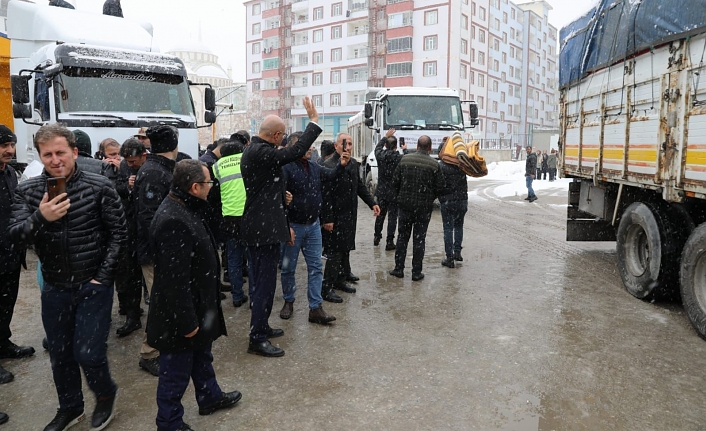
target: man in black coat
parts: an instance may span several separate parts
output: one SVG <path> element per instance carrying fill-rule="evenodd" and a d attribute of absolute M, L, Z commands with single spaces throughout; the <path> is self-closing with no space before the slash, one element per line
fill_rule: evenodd
<path fill-rule="evenodd" d="M 150 241 L 155 254 L 155 276 L 147 324 L 147 339 L 149 344 L 159 349 L 160 372 L 157 393 L 158 412 L 156 421 L 159 431 L 188 430 L 192 429 L 183 422 L 183 408 L 181 399 L 189 383 L 189 378 L 193 380 L 200 415 L 206 415 L 235 404 L 242 398 L 239 391 L 223 393 L 218 385 L 213 367 L 212 342 L 222 335 L 227 335 L 225 321 L 220 301 L 220 265 L 215 241 L 204 218 L 208 207 L 206 200 L 213 183 L 206 165 L 196 160 L 185 160 L 176 164 L 171 190 L 158 209 L 152 221 Z"/>
<path fill-rule="evenodd" d="M 538 162 L 537 155 L 532 152 L 532 147 L 527 145 L 526 150 L 527 152 L 525 174 L 526 182 L 526 186 L 528 190 L 528 196 L 524 199 L 530 201 L 528 202 L 533 202 L 538 199 L 533 189 L 532 184 L 535 178 L 535 174 L 537 170 Z"/>
<path fill-rule="evenodd" d="M 393 176 L 393 186 L 397 194 L 397 203 L 399 207 L 399 232 L 395 255 L 395 267 L 389 274 L 400 278 L 404 277 L 404 269 L 408 243 L 413 230 L 412 280 L 417 281 L 423 279 L 422 266 L 425 249 L 425 238 L 433 207 L 434 200 L 441 195 L 444 187 L 444 178 L 436 161 L 429 156 L 432 148 L 431 140 L 428 136 L 424 135 L 417 140 L 417 152 L 403 156 Z"/>
<path fill-rule="evenodd" d="M 276 285 L 276 275 L 280 252 L 280 244 L 284 242 L 294 243 L 293 231 L 289 226 L 285 212 L 285 182 L 281 167 L 303 157 L 321 132 L 321 128 L 317 124 L 318 114 L 314 105 L 309 98 L 305 96 L 304 103 L 310 121 L 300 139 L 292 147 L 280 148 L 286 132 L 286 125 L 279 117 L 272 115 L 265 118 L 259 130 L 259 135 L 252 138 L 251 143 L 244 152 L 241 161 L 241 169 L 247 196 L 241 224 L 241 242 L 249 248 L 250 260 L 251 303 L 252 307 L 250 342 L 247 352 L 269 357 L 283 356 L 285 351 L 269 343 L 268 338 L 283 336 L 284 330 L 270 328 L 268 321 L 272 308 Z"/>
<path fill-rule="evenodd" d="M 385 219 L 389 210 L 386 244 L 386 250 L 395 250 L 394 238 L 397 225 L 398 209 L 395 199 L 395 193 L 392 187 L 392 180 L 393 174 L 403 155 L 397 151 L 397 139 L 394 135 L 396 130 L 392 127 L 386 134 L 385 138 L 381 139 L 375 149 L 375 155 L 377 162 L 377 167 L 378 179 L 375 193 L 380 209 L 380 214 L 375 221 L 374 244 L 377 247 L 382 237 L 382 231 Z M 402 143 L 401 148 L 406 155 L 406 144 Z"/>
<path fill-rule="evenodd" d="M 59 124 L 41 126 L 34 136 L 34 145 L 44 165 L 44 174 L 20 183 L 15 194 L 9 231 L 13 240 L 21 246 L 32 244 L 42 264 L 43 288 L 41 294 L 41 314 L 47 338 L 55 386 L 59 397 L 59 409 L 55 417 L 45 430 L 50 431 L 66 429 L 85 418 L 80 372 L 83 368 L 87 383 L 96 396 L 96 405 L 92 418 L 92 428 L 104 429 L 114 416 L 117 387 L 110 374 L 107 356 L 107 338 L 109 334 L 114 291 L 113 286 L 122 248 L 125 244 L 127 233 L 123 209 L 118 194 L 109 180 L 102 176 L 82 171 L 75 161 L 78 155 L 74 134 Z M 49 179 L 60 181 L 64 178 L 66 192 L 49 199 Z"/>
<path fill-rule="evenodd" d="M 463 235 L 464 220 L 468 205 L 468 179 L 466 174 L 457 166 L 439 160 L 439 164 L 445 183 L 444 188 L 439 197 L 444 237 L 445 259 L 442 260 L 442 265 L 451 268 L 455 268 L 455 261 L 463 261 L 461 254 Z"/>
<path fill-rule="evenodd" d="M 49 2 L 49 6 L 53 6 L 71 9 L 75 9 L 74 6 L 64 0 L 50 0 Z"/>
<path fill-rule="evenodd" d="M 322 289 L 322 297 L 326 300 L 332 302 L 339 302 L 343 301 L 331 289 L 336 289 L 349 293 L 355 293 L 356 289 L 345 282 L 352 276 L 350 265 L 350 251 L 355 249 L 355 240 L 357 219 L 358 197 L 360 197 L 373 212 L 376 217 L 380 214 L 380 210 L 360 177 L 360 165 L 353 157 L 345 167 L 343 174 L 334 179 L 326 179 L 322 180 L 323 202 L 321 214 L 322 233 L 325 253 L 327 257 L 324 273 L 324 279 Z M 324 162 L 323 166 L 332 169 L 338 165 L 344 152 L 350 153 L 352 149 L 352 139 L 349 134 L 341 133 L 334 144 L 336 150 L 332 156 Z"/>
<path fill-rule="evenodd" d="M 170 190 L 175 162 L 178 152 L 178 136 L 176 130 L 172 126 L 162 125 L 149 128 L 146 133 L 151 143 L 152 153 L 146 156 L 146 160 L 137 173 L 133 194 L 135 214 L 137 225 L 137 238 L 138 258 L 148 291 L 151 291 L 154 278 L 154 256 L 153 251 L 150 247 L 150 225 L 155 213 Z M 146 371 L 155 376 L 159 375 L 159 351 L 148 344 L 145 337 L 141 348 L 139 366 Z"/>
<path fill-rule="evenodd" d="M 13 197 L 18 184 L 17 172 L 9 165 L 14 156 L 17 138 L 8 127 L 0 124 L 0 358 L 21 358 L 31 356 L 36 352 L 32 347 L 17 346 L 10 339 L 12 334 L 10 326 L 19 289 L 20 273 L 25 260 L 25 248 L 17 247 L 10 238 L 6 229 L 10 222 Z M 0 384 L 12 381 L 14 376 L 0 365 Z"/>
<path fill-rule="evenodd" d="M 106 0 L 103 6 L 103 14 L 118 17 L 123 18 L 123 12 L 121 7 L 120 0 Z"/>

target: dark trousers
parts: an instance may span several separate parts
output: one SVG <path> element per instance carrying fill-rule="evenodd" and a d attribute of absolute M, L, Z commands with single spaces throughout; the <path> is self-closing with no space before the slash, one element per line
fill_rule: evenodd
<path fill-rule="evenodd" d="M 118 389 L 110 374 L 107 356 L 107 340 L 110 328 L 114 289 L 103 285 L 87 283 L 77 289 L 59 289 L 45 282 L 41 295 L 42 319 L 47 338 L 54 381 L 58 395 L 60 410 L 83 410 L 84 405 L 80 369 L 83 369 L 88 385 L 97 397 L 112 396 Z"/>
<path fill-rule="evenodd" d="M 248 246 L 250 265 L 249 281 L 251 288 L 251 300 L 252 308 L 251 312 L 250 337 L 251 341 L 258 343 L 265 341 L 267 332 L 269 325 L 268 321 L 271 313 L 276 287 L 276 283 L 277 267 L 280 255 L 280 244 L 270 244 L 261 246 Z"/>
<path fill-rule="evenodd" d="M 17 299 L 21 269 L 19 266 L 16 271 L 5 273 L 0 273 L 0 347 L 9 344 L 11 336 L 10 324 L 13 316 L 14 307 Z"/>
<path fill-rule="evenodd" d="M 462 248 L 464 220 L 468 205 L 468 200 L 449 200 L 451 201 L 442 202 L 440 207 L 441 211 L 444 237 L 444 248 L 447 259 L 452 259 L 455 253 L 460 253 Z"/>
<path fill-rule="evenodd" d="M 202 350 L 192 350 L 175 353 L 163 353 L 159 356 L 160 372 L 156 397 L 158 409 L 156 421 L 159 431 L 177 431 L 183 424 L 184 409 L 181 401 L 191 379 L 193 381 L 197 403 L 200 408 L 210 407 L 222 398 L 222 392 L 217 382 L 212 364 L 213 358 L 210 345 Z"/>
<path fill-rule="evenodd" d="M 124 311 L 128 318 L 140 319 L 140 312 L 139 310 L 143 292 L 143 280 L 141 267 L 137 259 L 136 251 L 129 250 L 124 253 L 119 265 L 118 271 L 116 275 L 115 283 L 119 304 L 119 308 Z"/>
<path fill-rule="evenodd" d="M 324 275 L 323 286 L 330 289 L 334 286 L 345 284 L 347 275 L 351 273 L 350 260 L 350 251 L 346 252 L 328 252 L 326 263 L 324 270 Z"/>
<path fill-rule="evenodd" d="M 536 173 L 535 178 L 537 180 L 541 180 L 542 171 L 541 168 L 537 168 L 539 169 L 536 169 Z"/>
<path fill-rule="evenodd" d="M 425 241 L 427 229 L 431 218 L 431 211 L 419 213 L 411 212 L 399 209 L 399 228 L 395 254 L 395 269 L 404 270 L 408 243 L 412 235 L 413 247 L 412 272 L 415 274 L 421 273 L 423 260 L 425 251 Z"/>
<path fill-rule="evenodd" d="M 548 169 L 544 168 L 542 170 L 542 180 L 546 180 L 547 179 Z"/>
<path fill-rule="evenodd" d="M 558 168 L 549 168 L 549 179 L 550 181 L 554 181 L 556 179 L 557 169 Z"/>
<path fill-rule="evenodd" d="M 395 233 L 397 227 L 398 209 L 396 203 L 386 200 L 380 200 L 379 204 L 380 210 L 380 214 L 375 221 L 375 232 L 374 234 L 375 238 L 382 238 L 382 231 L 386 216 L 389 215 L 387 229 L 387 234 L 386 241 L 389 243 L 394 241 Z"/>

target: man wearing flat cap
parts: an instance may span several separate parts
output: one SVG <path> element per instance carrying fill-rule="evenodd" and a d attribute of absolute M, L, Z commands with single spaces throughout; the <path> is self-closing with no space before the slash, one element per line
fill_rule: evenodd
<path fill-rule="evenodd" d="M 35 351 L 32 347 L 17 346 L 10 339 L 12 334 L 10 328 L 14 308 L 18 293 L 21 267 L 24 263 L 25 255 L 25 249 L 15 245 L 6 229 L 10 222 L 13 198 L 18 182 L 16 171 L 9 164 L 15 154 L 17 138 L 8 127 L 0 124 L 0 358 L 20 358 L 34 355 Z M 0 384 L 10 382 L 14 376 L 0 365 Z"/>
<path fill-rule="evenodd" d="M 146 161 L 139 169 L 134 184 L 133 195 L 137 226 L 138 250 L 138 258 L 148 290 L 151 292 L 154 276 L 154 257 L 150 248 L 150 225 L 154 216 L 165 197 L 169 194 L 178 152 L 178 135 L 174 127 L 165 125 L 151 127 L 146 130 L 146 135 L 151 143 L 151 154 L 146 155 Z M 139 367 L 155 376 L 159 376 L 159 351 L 149 346 L 144 338 L 140 353 Z"/>

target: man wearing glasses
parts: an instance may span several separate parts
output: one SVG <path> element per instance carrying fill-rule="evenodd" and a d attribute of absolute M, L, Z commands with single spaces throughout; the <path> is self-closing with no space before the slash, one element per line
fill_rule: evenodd
<path fill-rule="evenodd" d="M 248 247 L 251 261 L 250 282 L 252 286 L 251 303 L 252 307 L 250 341 L 247 352 L 268 357 L 284 356 L 284 350 L 272 345 L 267 339 L 284 335 L 284 331 L 270 327 L 268 321 L 272 308 L 276 285 L 277 266 L 282 241 L 294 245 L 294 234 L 288 223 L 285 213 L 285 205 L 284 180 L 282 166 L 302 158 L 321 132 L 321 128 L 317 124 L 318 114 L 312 101 L 305 96 L 304 103 L 310 122 L 295 145 L 279 149 L 286 134 L 286 125 L 282 119 L 274 115 L 267 116 L 261 125 L 258 136 L 253 137 L 241 160 L 241 169 L 246 191 L 246 201 L 241 223 L 241 242 Z"/>

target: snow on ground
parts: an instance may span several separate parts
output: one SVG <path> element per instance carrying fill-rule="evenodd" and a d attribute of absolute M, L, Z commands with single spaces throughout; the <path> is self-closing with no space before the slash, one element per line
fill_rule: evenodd
<path fill-rule="evenodd" d="M 488 164 L 488 175 L 482 178 L 469 178 L 469 189 L 473 189 L 473 183 L 481 183 L 485 181 L 492 180 L 496 183 L 506 183 L 504 184 L 499 184 L 493 188 L 493 194 L 499 198 L 526 195 L 527 191 L 524 173 L 525 167 L 525 161 L 514 162 L 510 161 L 504 162 L 495 162 Z M 552 182 L 545 180 L 535 180 L 532 185 L 534 190 L 539 194 L 548 194 L 562 196 L 566 196 L 568 192 L 568 184 L 573 180 L 562 178 Z"/>

